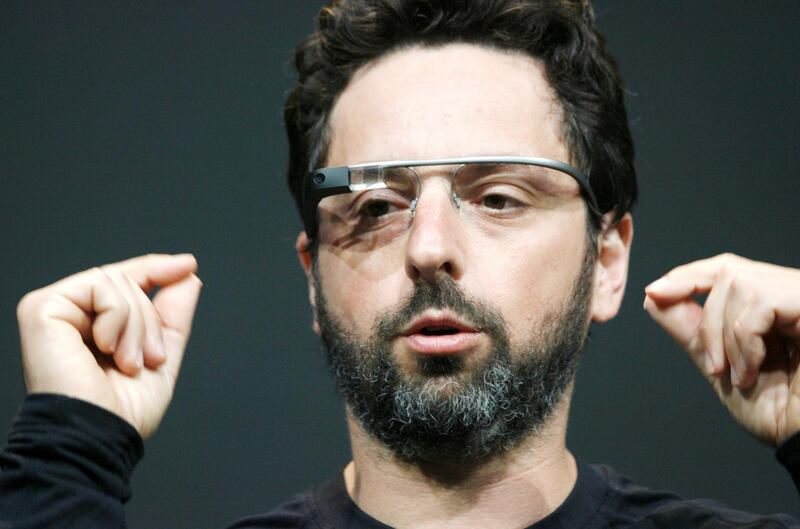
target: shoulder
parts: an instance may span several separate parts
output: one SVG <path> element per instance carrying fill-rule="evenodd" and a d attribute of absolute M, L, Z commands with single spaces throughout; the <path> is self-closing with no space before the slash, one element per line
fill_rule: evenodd
<path fill-rule="evenodd" d="M 702 528 L 706 529 L 723 528 L 800 528 L 798 520 L 786 514 L 762 515 L 740 511 L 713 500 L 705 499 L 685 499 L 671 492 L 649 488 L 636 483 L 630 478 L 605 465 L 592 465 L 593 470 L 600 474 L 606 482 L 608 487 L 607 501 L 603 508 L 610 527 L 653 528 Z"/>
<path fill-rule="evenodd" d="M 293 497 L 288 501 L 266 513 L 239 519 L 227 529 L 315 529 L 335 527 L 366 528 L 371 529 L 380 525 L 359 510 L 348 496 L 341 472 L 327 481 Z"/>
<path fill-rule="evenodd" d="M 314 526 L 310 523 L 312 518 L 309 507 L 311 500 L 311 490 L 297 495 L 270 511 L 264 514 L 249 516 L 238 520 L 228 527 L 228 529 L 268 529 L 309 528 Z"/>

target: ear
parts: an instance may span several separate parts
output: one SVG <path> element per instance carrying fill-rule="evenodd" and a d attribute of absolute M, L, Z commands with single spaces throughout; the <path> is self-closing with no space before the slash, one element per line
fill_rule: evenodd
<path fill-rule="evenodd" d="M 595 265 L 594 284 L 591 313 L 593 321 L 602 322 L 610 320 L 617 314 L 621 304 L 627 279 L 630 251 L 633 235 L 633 219 L 629 212 L 617 223 L 612 224 L 613 212 L 605 214 L 603 221 L 604 228 L 597 242 L 598 257 Z"/>
<path fill-rule="evenodd" d="M 309 300 L 312 310 L 313 318 L 312 329 L 318 335 L 320 335 L 320 328 L 317 315 L 316 296 L 316 290 L 312 272 L 313 260 L 310 250 L 311 243 L 305 232 L 301 231 L 297 238 L 295 247 L 297 252 L 300 263 L 306 276 L 308 289 Z"/>

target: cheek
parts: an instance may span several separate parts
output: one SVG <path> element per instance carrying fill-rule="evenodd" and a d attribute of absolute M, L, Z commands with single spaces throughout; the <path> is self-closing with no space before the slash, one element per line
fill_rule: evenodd
<path fill-rule="evenodd" d="M 346 329 L 360 336 L 365 336 L 369 334 L 378 315 L 395 306 L 401 297 L 408 294 L 407 290 L 409 286 L 404 280 L 404 269 L 402 259 L 388 256 L 381 250 L 356 254 L 345 252 L 330 252 L 321 248 L 318 255 L 319 273 L 328 310 Z"/>
<path fill-rule="evenodd" d="M 480 263 L 466 281 L 477 286 L 469 292 L 500 310 L 508 326 L 512 343 L 520 343 L 529 339 L 541 326 L 547 316 L 559 313 L 566 302 L 580 273 L 586 247 L 585 226 L 577 224 L 569 229 L 548 229 L 544 227 L 534 235 L 524 240 L 510 241 L 504 250 L 474 258 L 473 262 Z"/>

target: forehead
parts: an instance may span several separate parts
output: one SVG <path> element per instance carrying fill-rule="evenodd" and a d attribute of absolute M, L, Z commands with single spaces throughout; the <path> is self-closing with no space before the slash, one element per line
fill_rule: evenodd
<path fill-rule="evenodd" d="M 326 165 L 342 165 L 380 160 L 437 158 L 484 155 L 524 155 L 545 157 L 568 161 L 568 153 L 561 139 L 561 112 L 555 94 L 546 79 L 543 64 L 527 55 L 468 44 L 451 44 L 438 47 L 412 47 L 393 52 L 360 68 L 334 105 L 329 123 L 331 134 Z"/>

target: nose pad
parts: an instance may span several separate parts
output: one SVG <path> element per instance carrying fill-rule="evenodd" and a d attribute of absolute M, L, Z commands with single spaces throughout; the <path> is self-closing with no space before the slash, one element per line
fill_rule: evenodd
<path fill-rule="evenodd" d="M 419 200 L 419 196 L 417 196 L 417 197 L 413 199 L 411 203 L 409 208 L 411 213 L 411 216 L 413 220 L 413 218 L 416 212 L 417 205 Z"/>
<path fill-rule="evenodd" d="M 458 216 L 461 200 L 454 192 L 451 179 L 445 178 L 440 175 L 431 174 L 426 180 L 423 200 L 423 186 L 420 186 L 418 195 L 413 203 L 412 215 L 407 242 L 405 263 L 407 276 L 416 281 L 421 279 L 432 284 L 445 275 L 457 280 L 462 273 L 462 255 L 459 242 L 459 220 L 452 216 Z"/>
<path fill-rule="evenodd" d="M 461 199 L 458 195 L 456 191 L 457 187 L 456 183 L 456 179 L 459 174 L 465 166 L 465 163 L 459 166 L 452 172 L 449 184 L 450 186 L 450 192 L 451 200 L 457 209 L 461 210 Z"/>
<path fill-rule="evenodd" d="M 422 179 L 417 176 L 418 178 L 418 186 L 419 184 L 417 195 L 412 201 L 409 208 L 410 210 L 412 219 L 414 218 L 421 195 L 423 191 L 422 186 Z M 460 197 L 457 194 L 453 186 L 454 182 L 452 176 L 449 183 L 450 187 L 450 192 L 449 194 L 450 200 L 457 210 L 461 209 L 462 202 Z M 416 171 L 414 171 L 415 175 Z"/>

